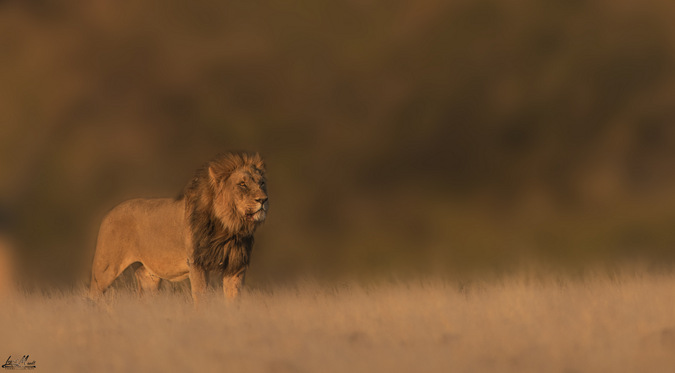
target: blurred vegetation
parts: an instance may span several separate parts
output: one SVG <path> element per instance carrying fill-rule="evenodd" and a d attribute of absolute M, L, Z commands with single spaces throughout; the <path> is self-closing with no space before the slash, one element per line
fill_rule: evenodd
<path fill-rule="evenodd" d="M 28 278 L 72 282 L 86 277 L 100 220 L 107 210 L 126 198 L 176 195 L 199 165 L 221 150 L 242 149 L 261 152 L 268 162 L 271 212 L 258 238 L 251 279 L 280 279 L 310 272 L 328 277 L 429 272 L 456 273 L 479 270 L 504 270 L 531 260 L 562 267 L 635 260 L 669 265 L 675 258 L 675 22 L 675 3 L 665 0 L 626 1 L 606 0 L 500 1 L 496 0 L 340 1 L 82 1 L 0 1 L 0 214 L 3 227 L 13 235 Z"/>

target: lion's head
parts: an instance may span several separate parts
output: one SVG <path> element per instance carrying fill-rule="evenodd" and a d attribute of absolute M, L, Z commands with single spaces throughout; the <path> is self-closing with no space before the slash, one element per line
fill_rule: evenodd
<path fill-rule="evenodd" d="M 223 250 L 223 246 L 231 240 L 251 239 L 256 228 L 265 220 L 269 206 L 266 183 L 264 162 L 258 154 L 236 153 L 226 153 L 216 157 L 199 170 L 179 198 L 184 198 L 186 203 L 186 211 L 195 248 L 194 259 L 205 267 L 212 267 L 217 263 L 223 263 L 226 256 L 231 255 Z"/>
<path fill-rule="evenodd" d="M 243 226 L 259 224 L 264 221 L 269 204 L 267 195 L 264 164 L 259 155 L 235 154 L 228 154 L 211 161 L 208 167 L 209 181 L 214 191 L 214 213 L 224 224 L 236 221 Z"/>

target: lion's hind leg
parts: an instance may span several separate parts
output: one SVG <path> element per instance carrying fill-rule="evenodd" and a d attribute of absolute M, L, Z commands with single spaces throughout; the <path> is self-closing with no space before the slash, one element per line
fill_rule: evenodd
<path fill-rule="evenodd" d="M 121 264 L 117 263 L 112 263 L 96 258 L 93 264 L 91 282 L 89 292 L 89 297 L 92 299 L 98 299 L 104 292 L 122 272 L 128 265 L 128 263 Z"/>
<path fill-rule="evenodd" d="M 135 270 L 135 274 L 137 281 L 139 293 L 155 293 L 158 291 L 161 279 L 157 276 L 153 274 L 143 265 L 141 265 Z"/>

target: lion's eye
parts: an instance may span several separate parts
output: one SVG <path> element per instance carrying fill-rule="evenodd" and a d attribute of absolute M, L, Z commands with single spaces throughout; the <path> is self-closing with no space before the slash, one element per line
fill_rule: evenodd
<path fill-rule="evenodd" d="M 238 184 L 241 188 L 245 189 L 247 187 L 245 182 L 241 182 Z"/>

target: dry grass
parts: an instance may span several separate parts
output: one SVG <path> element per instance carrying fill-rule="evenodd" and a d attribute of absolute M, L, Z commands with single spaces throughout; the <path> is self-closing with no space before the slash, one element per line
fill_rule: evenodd
<path fill-rule="evenodd" d="M 91 304 L 77 292 L 43 295 L 28 295 L 5 301 L 0 318 L 0 354 L 30 354 L 40 371 L 158 371 L 335 372 L 485 372 L 602 372 L 671 371 L 675 364 L 675 279 L 674 275 L 632 274 L 617 276 L 597 275 L 579 279 L 550 276 L 515 276 L 499 280 L 465 283 L 441 281 L 422 281 L 364 286 L 346 284 L 330 287 L 309 283 L 296 286 L 248 290 L 236 303 L 227 303 L 215 294 L 198 310 L 194 310 L 186 293 L 166 291 L 155 297 L 140 298 L 131 291 L 117 290 L 98 305 Z"/>

